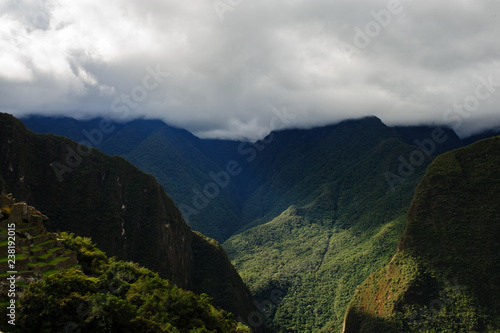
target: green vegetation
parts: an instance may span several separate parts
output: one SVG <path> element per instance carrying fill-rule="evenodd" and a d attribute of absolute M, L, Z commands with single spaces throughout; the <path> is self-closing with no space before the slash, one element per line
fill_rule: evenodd
<path fill-rule="evenodd" d="M 500 232 L 498 198 L 500 194 L 500 137 L 481 141 L 470 146 L 441 155 L 432 164 L 418 187 L 412 204 L 408 212 L 408 223 L 398 247 L 398 251 L 389 265 L 370 276 L 357 291 L 347 311 L 345 333 L 364 332 L 374 332 L 374 327 L 383 332 L 483 332 L 500 332 Z"/>
<path fill-rule="evenodd" d="M 179 288 L 168 281 L 160 278 L 158 274 L 132 263 L 110 260 L 88 239 L 64 233 L 60 237 L 65 246 L 77 252 L 87 273 L 74 269 L 63 271 L 46 271 L 43 279 L 30 283 L 17 303 L 17 324 L 14 331 L 9 327 L 10 332 L 58 332 L 62 331 L 99 332 L 203 332 L 238 333 L 250 332 L 247 328 L 234 320 L 232 314 L 214 307 L 210 298 L 204 294 L 197 296 L 193 293 Z"/>
<path fill-rule="evenodd" d="M 96 244 L 92 243 L 90 238 L 86 237 L 75 236 L 74 233 L 63 232 L 58 235 L 58 239 L 68 248 L 71 249 L 77 253 L 77 259 L 82 268 L 83 272 L 86 274 L 95 275 L 102 272 L 109 263 L 109 259 L 104 252 L 97 248 Z"/>
<path fill-rule="evenodd" d="M 272 161 L 267 167 L 268 173 L 260 175 L 273 181 L 258 190 L 259 194 L 250 199 L 247 218 L 251 221 L 246 230 L 223 243 L 228 255 L 259 303 L 263 304 L 271 325 L 279 332 L 337 332 L 341 330 L 345 312 L 355 290 L 369 275 L 389 262 L 405 225 L 405 213 L 410 204 L 414 188 L 425 170 L 424 166 L 391 191 L 383 176 L 386 171 L 397 172 L 397 156 L 407 156 L 414 149 L 398 140 L 394 133 L 377 119 L 369 118 L 364 120 L 348 122 L 315 131 L 287 131 L 275 134 L 274 140 L 262 153 L 262 159 Z M 282 294 L 282 300 L 274 303 L 272 294 Z"/>
<path fill-rule="evenodd" d="M 248 317 L 252 314 L 258 311 L 254 304 L 254 299 L 248 289 L 235 289 L 233 286 L 244 285 L 243 281 L 232 265 L 228 265 L 229 261 L 225 252 L 221 245 L 217 242 L 199 233 L 195 232 L 193 236 L 193 255 L 195 259 L 192 264 L 198 268 L 191 276 L 191 290 L 197 294 L 206 293 L 216 300 L 214 303 L 225 309 L 231 309 L 237 306 L 243 311 L 235 317 L 242 322 L 248 322 Z M 265 331 L 267 328 L 262 325 L 252 327 L 254 332 Z M 217 273 L 213 275 L 205 274 L 206 271 L 213 271 Z M 233 290 L 230 296 L 225 290 Z"/>
<path fill-rule="evenodd" d="M 279 330 L 296 332 L 340 330 L 345 311 L 356 287 L 373 272 L 387 264 L 405 226 L 405 214 L 416 186 L 432 157 L 428 158 L 406 181 L 396 185 L 393 193 L 382 175 L 388 171 L 398 175 L 398 156 L 408 157 L 415 148 L 403 142 L 398 132 L 386 126 L 378 119 L 373 117 L 312 130 L 287 130 L 273 133 L 271 137 L 255 145 L 245 144 L 245 151 L 255 151 L 255 160 L 246 160 L 252 155 L 238 152 L 239 142 L 200 140 L 184 131 L 151 122 L 133 122 L 120 127 L 99 147 L 108 153 L 121 155 L 145 171 L 154 174 L 177 204 L 192 204 L 195 189 L 202 191 L 205 185 L 214 181 L 208 173 L 222 171 L 229 160 L 239 161 L 243 173 L 230 178 L 230 184 L 199 213 L 188 218 L 192 227 L 221 241 L 234 234 L 223 246 L 269 317 L 270 323 Z M 239 280 L 224 262 L 222 249 L 194 235 L 191 240 L 194 266 L 190 279 L 193 285 L 187 287 L 196 292 L 206 291 L 222 306 L 232 301 L 248 306 L 247 297 L 243 292 L 237 298 L 224 291 Z M 225 279 L 207 273 L 214 266 L 225 272 Z M 404 139 L 410 142 L 418 133 L 418 128 Z M 278 294 L 283 296 L 281 302 L 277 301 Z M 80 135 L 81 128 L 73 134 Z"/>
<path fill-rule="evenodd" d="M 15 255 L 15 259 L 18 260 L 26 259 L 26 255 L 21 253 L 22 254 L 17 254 Z M 6 262 L 10 259 L 6 256 L 1 258 L 0 257 L 0 262 Z"/>
<path fill-rule="evenodd" d="M 181 288 L 207 294 L 214 299 L 214 303 L 237 316 L 246 317 L 256 309 L 251 295 L 226 256 L 223 250 L 211 252 L 218 258 L 201 259 L 196 256 L 205 255 L 197 250 L 195 255 L 193 247 L 204 247 L 207 239 L 195 236 L 188 225 L 183 220 L 180 212 L 153 176 L 140 171 L 122 158 L 108 156 L 95 149 L 87 149 L 68 139 L 49 134 L 39 135 L 30 132 L 20 121 L 9 115 L 0 113 L 0 150 L 6 153 L 2 156 L 3 162 L 0 166 L 0 187 L 3 192 L 12 193 L 18 201 L 27 200 L 51 218 L 45 225 L 48 230 L 53 232 L 65 230 L 85 238 L 90 237 L 110 258 L 115 256 L 123 260 L 136 262 L 156 272 Z M 47 251 L 58 246 L 56 240 L 48 240 L 34 245 L 32 250 L 43 275 L 53 274 L 57 268 L 47 264 L 51 259 Z M 91 264 L 95 258 L 86 256 L 87 248 L 78 253 L 85 274 L 99 273 L 99 267 Z M 194 283 L 201 281 L 191 276 L 206 276 L 206 280 L 202 288 Z M 232 282 L 221 288 L 219 284 L 220 280 Z M 35 210 L 30 218 L 41 218 Z M 209 263 L 214 261 L 220 269 L 216 270 Z M 93 266 L 97 272 L 89 271 Z M 208 285 L 206 281 L 212 281 L 213 285 Z"/>
<path fill-rule="evenodd" d="M 370 275 L 388 264 L 406 223 L 406 214 L 416 186 L 433 157 L 429 156 L 402 182 L 396 184 L 393 192 L 384 178 L 385 171 L 397 175 L 401 157 L 407 159 L 415 150 L 414 139 L 428 139 L 434 128 L 388 128 L 375 116 L 311 130 L 287 130 L 275 132 L 257 144 L 243 143 L 245 153 L 238 149 L 240 142 L 200 140 L 184 131 L 151 122 L 135 122 L 118 126 L 115 132 L 100 148 L 111 154 L 119 154 L 146 171 L 155 175 L 177 204 L 192 204 L 194 188 L 203 191 L 204 186 L 213 180 L 208 173 L 221 171 L 229 160 L 236 160 L 242 167 L 242 173 L 230 179 L 230 184 L 199 213 L 189 217 L 192 227 L 221 241 L 229 256 L 254 294 L 272 326 L 281 332 L 325 332 L 340 331 L 345 312 L 356 288 Z M 225 261 L 222 250 L 218 244 L 195 234 L 189 237 L 195 269 L 190 271 L 191 290 L 198 292 L 204 289 L 222 305 L 234 298 L 223 292 L 239 281 Z M 449 138 L 442 146 L 436 145 L 436 153 L 458 145 L 460 140 L 448 129 Z M 107 240 L 106 246 L 117 244 L 114 248 L 125 248 L 119 238 Z M 214 268 L 225 273 L 225 278 L 204 273 Z M 237 304 L 247 304 L 244 292 L 239 294 Z M 136 228 L 131 233 L 125 224 L 126 237 L 142 231 Z M 385 321 L 374 318 L 373 325 L 383 325 Z M 73 134 L 80 135 L 81 130 L 78 123 Z M 109 195 L 122 195 L 122 189 L 116 190 Z M 410 269 L 401 271 L 410 276 L 414 272 Z M 155 253 L 148 253 L 146 258 L 154 258 Z M 181 235 L 173 234 L 174 239 L 182 239 Z M 174 276 L 184 276 L 184 270 Z M 132 244 L 141 240 L 129 239 Z M 148 222 L 138 219 L 140 225 Z M 94 175 L 94 182 L 100 179 Z"/>

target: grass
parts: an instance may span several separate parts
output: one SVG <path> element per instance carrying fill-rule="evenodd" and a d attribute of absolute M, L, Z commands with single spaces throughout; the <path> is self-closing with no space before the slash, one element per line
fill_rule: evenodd
<path fill-rule="evenodd" d="M 28 284 L 24 282 L 20 281 L 19 280 L 16 284 L 21 287 L 26 288 L 28 287 Z"/>
<path fill-rule="evenodd" d="M 61 272 L 61 270 L 55 269 L 53 270 L 48 270 L 43 273 L 44 278 L 45 277 Z"/>
<path fill-rule="evenodd" d="M 50 253 L 46 253 L 44 254 L 43 254 L 37 257 L 37 259 L 44 260 L 42 259 L 46 259 L 50 256 L 52 255 Z"/>
<path fill-rule="evenodd" d="M 0 278 L 6 277 L 10 275 L 9 273 L 1 273 L 0 276 Z M 17 275 L 23 274 L 21 273 L 29 272 L 27 271 L 19 271 L 18 270 Z"/>
<path fill-rule="evenodd" d="M 47 241 L 40 243 L 34 246 L 31 250 L 33 251 L 37 251 L 42 249 L 42 246 L 52 243 L 55 243 L 55 240 L 47 240 Z"/>
<path fill-rule="evenodd" d="M 31 263 L 28 264 L 28 267 L 31 268 L 38 266 L 42 267 L 47 265 L 47 263 L 42 262 L 38 261 L 37 262 Z"/>
<path fill-rule="evenodd" d="M 61 249 L 61 247 L 57 247 L 59 246 L 55 247 L 54 247 L 47 250 L 47 253 L 51 254 L 56 251 Z"/>
<path fill-rule="evenodd" d="M 43 259 L 47 259 L 50 256 L 56 251 L 61 249 L 61 247 L 54 247 L 49 249 L 46 251 L 48 252 L 38 256 L 37 258 L 43 260 Z"/>
<path fill-rule="evenodd" d="M 23 260 L 27 258 L 26 255 L 21 253 L 22 254 L 16 254 L 15 257 L 16 260 Z M 7 257 L 2 257 L 4 258 L 0 258 L 0 262 L 6 262 L 10 259 Z"/>
<path fill-rule="evenodd" d="M 32 226 L 30 227 L 18 229 L 16 229 L 17 232 L 21 232 L 35 229 L 37 228 Z"/>
<path fill-rule="evenodd" d="M 69 259 L 69 257 L 57 257 L 46 263 L 45 262 L 37 261 L 33 263 L 29 263 L 28 266 L 29 267 L 40 266 L 42 267 L 48 265 L 53 265 L 57 264 L 62 261 Z"/>
<path fill-rule="evenodd" d="M 48 235 L 49 234 L 41 234 L 36 236 L 35 237 L 34 235 L 33 240 L 36 239 L 44 237 Z"/>
<path fill-rule="evenodd" d="M 56 258 L 55 258 L 47 263 L 47 264 L 52 265 L 54 265 L 62 261 L 64 261 L 70 258 L 68 257 L 58 257 Z"/>

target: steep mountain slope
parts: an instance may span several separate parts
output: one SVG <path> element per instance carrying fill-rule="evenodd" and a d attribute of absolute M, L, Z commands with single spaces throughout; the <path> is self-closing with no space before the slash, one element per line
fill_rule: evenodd
<path fill-rule="evenodd" d="M 469 145 L 478 141 L 489 138 L 499 136 L 500 134 L 500 130 L 497 126 L 496 128 L 488 130 L 478 133 L 475 134 L 463 139 L 464 146 Z"/>
<path fill-rule="evenodd" d="M 238 275 L 221 249 L 212 251 L 214 257 L 206 256 L 202 266 L 196 249 L 202 246 L 212 247 L 207 240 L 193 233 L 183 220 L 180 212 L 153 177 L 140 171 L 120 157 L 110 157 L 93 148 L 88 149 L 68 139 L 51 135 L 38 135 L 31 132 L 18 120 L 8 114 L 0 114 L 0 184 L 2 191 L 13 194 L 19 200 L 28 201 L 45 212 L 51 220 L 46 226 L 51 231 L 63 230 L 90 237 L 109 255 L 137 262 L 159 273 L 181 287 L 200 293 L 204 292 L 215 298 L 217 304 L 244 318 L 255 310 L 251 296 Z M 214 283 L 204 283 L 203 288 L 195 283 L 201 274 Z M 228 281 L 228 288 L 222 288 L 216 283 L 220 280 Z"/>
<path fill-rule="evenodd" d="M 229 256 L 258 301 L 267 304 L 267 311 L 272 324 L 281 332 L 327 332 L 340 331 L 345 311 L 356 287 L 374 271 L 388 263 L 405 225 L 405 215 L 415 187 L 433 156 L 427 156 L 418 167 L 392 190 L 384 176 L 388 171 L 396 175 L 401 164 L 400 157 L 407 161 L 417 149 L 401 141 L 397 132 L 386 126 L 378 118 L 367 118 L 313 130 L 289 130 L 273 133 L 274 138 L 261 153 L 259 162 L 266 166 L 259 175 L 265 184 L 259 188 L 249 200 L 244 209 L 251 228 L 231 238 L 223 244 Z M 268 301 L 273 293 L 281 293 L 281 302 L 270 304 Z"/>
<path fill-rule="evenodd" d="M 280 331 L 295 332 L 322 329 L 326 332 L 340 329 L 346 308 L 355 289 L 370 273 L 387 264 L 405 225 L 405 213 L 411 201 L 414 189 L 431 160 L 438 153 L 461 145 L 461 141 L 452 130 L 426 127 L 388 127 L 375 117 L 346 121 L 340 124 L 307 130 L 285 130 L 273 132 L 262 140 L 254 143 L 196 139 L 179 130 L 160 126 L 149 131 L 139 123 L 125 125 L 101 144 L 107 152 L 120 154 L 162 179 L 165 169 L 180 186 L 167 185 L 173 192 L 182 193 L 179 205 L 193 201 L 193 188 L 203 193 L 204 186 L 213 181 L 209 173 L 224 170 L 229 161 L 236 161 L 241 169 L 238 174 L 230 178 L 230 185 L 223 189 L 196 216 L 203 217 L 195 227 L 223 238 L 236 234 L 223 244 L 233 261 L 272 322 Z M 212 220 L 218 220 L 217 215 L 229 213 L 231 227 L 221 230 Z M 229 203 L 230 209 L 213 212 L 219 200 Z M 186 178 L 188 186 L 183 188 L 179 181 Z"/>
<path fill-rule="evenodd" d="M 201 140 L 187 131 L 169 126 L 160 121 L 152 120 L 137 120 L 127 123 L 108 122 L 101 119 L 97 119 L 86 121 L 80 121 L 70 118 L 57 118 L 34 117 L 23 120 L 27 127 L 38 133 L 50 133 L 65 136 L 77 142 L 82 142 L 96 148 L 107 154 L 121 156 L 145 172 L 153 174 L 158 182 L 164 187 L 179 208 L 192 207 L 197 195 L 196 189 L 203 191 L 204 186 L 215 181 L 212 175 L 226 169 L 226 165 L 233 157 L 226 157 L 225 153 L 209 140 Z M 238 228 L 238 217 L 241 207 L 242 200 L 239 190 L 246 187 L 238 183 L 243 177 L 231 179 L 221 192 L 210 200 L 210 204 L 203 208 L 203 213 L 184 214 L 192 228 L 219 241 L 223 241 L 232 235 Z"/>
<path fill-rule="evenodd" d="M 346 189 L 354 186 L 362 180 L 375 183 L 373 188 L 384 193 L 390 183 L 384 176 L 385 172 L 389 172 L 400 177 L 399 167 L 401 158 L 409 164 L 416 146 L 409 151 L 395 149 L 406 141 L 414 146 L 414 141 L 431 140 L 434 129 L 423 127 L 393 129 L 385 125 L 377 117 L 368 117 L 363 119 L 343 121 L 339 124 L 308 130 L 286 130 L 271 133 L 264 141 L 269 143 L 256 143 L 264 147 L 258 154 L 254 163 L 248 165 L 255 173 L 256 183 L 262 185 L 254 191 L 246 202 L 242 213 L 243 225 L 255 225 L 263 221 L 267 222 L 281 213 L 292 203 L 302 202 L 314 192 L 321 192 L 321 186 L 340 180 L 344 181 Z M 444 142 L 432 142 L 434 149 L 430 152 L 432 156 L 423 155 L 419 165 L 415 165 L 412 172 L 421 172 L 439 151 L 448 150 L 448 147 L 457 147 L 461 145 L 460 140 L 451 129 L 439 129 Z M 351 203 L 360 204 L 374 195 L 364 189 L 357 192 L 358 198 Z M 376 174 L 374 169 L 366 167 L 371 158 L 378 158 L 380 163 L 385 156 L 384 164 L 379 169 Z M 358 173 L 363 168 L 367 168 L 366 173 Z M 394 184 L 404 182 L 405 174 L 402 179 Z"/>
<path fill-rule="evenodd" d="M 83 142 L 111 155 L 120 155 L 144 171 L 153 174 L 180 209 L 192 228 L 219 241 L 224 241 L 241 229 L 247 229 L 249 224 L 256 225 L 262 217 L 266 222 L 287 208 L 282 205 L 275 208 L 270 216 L 264 217 L 275 203 L 271 193 L 265 191 L 276 168 L 288 168 L 282 172 L 288 172 L 306 161 L 311 161 L 313 166 L 322 156 L 322 151 L 329 151 L 329 147 L 321 144 L 321 140 L 329 139 L 324 135 L 337 125 L 307 130 L 290 130 L 271 133 L 267 138 L 255 143 L 221 140 L 201 140 L 184 130 L 172 127 L 156 120 L 136 120 L 126 123 L 107 122 L 102 119 L 80 121 L 70 118 L 51 118 L 38 116 L 22 119 L 27 126 L 38 133 L 51 133 L 68 137 L 77 142 Z M 391 135 L 411 145 L 415 145 L 415 139 L 423 142 L 430 139 L 435 128 L 424 126 L 396 127 Z M 461 146 L 461 141 L 452 130 L 444 129 L 446 141 L 438 145 L 432 155 Z M 225 184 L 225 178 L 215 177 L 226 171 L 228 164 L 236 161 L 241 168 L 241 172 L 234 176 L 228 178 L 229 184 Z M 290 153 L 297 154 L 285 161 L 282 157 Z M 357 135 L 362 136 L 365 129 L 361 126 Z M 264 193 L 271 197 L 271 201 L 263 197 Z M 300 186 L 308 188 L 309 184 L 305 182 Z M 362 151 L 352 153 L 361 156 Z M 204 189 L 208 189 L 208 196 Z"/>
<path fill-rule="evenodd" d="M 421 142 L 427 138 L 431 138 L 432 134 L 436 127 L 421 125 L 423 126 L 399 126 L 393 127 L 398 134 L 401 140 L 410 145 L 415 145 Z M 441 144 L 437 146 L 433 153 L 434 156 L 436 156 L 450 150 L 456 149 L 464 146 L 464 142 L 458 136 L 453 129 L 449 128 L 442 128 L 445 136 L 446 134 L 446 138 Z"/>
<path fill-rule="evenodd" d="M 428 332 L 500 332 L 500 206 L 498 200 L 500 193 L 500 137 L 480 141 L 469 146 L 439 156 L 429 167 L 424 178 L 418 186 L 411 206 L 408 212 L 408 222 L 396 252 L 389 265 L 370 276 L 357 291 L 346 314 L 344 332 Z"/>
<path fill-rule="evenodd" d="M 15 249 L 15 268 L 11 267 L 6 260 L 0 260 L 2 272 L 15 270 L 15 288 L 12 288 L 12 273 L 1 273 L 0 312 L 1 316 L 0 329 L 10 332 L 132 332 L 227 332 L 238 333 L 251 332 L 248 328 L 234 321 L 232 315 L 214 307 L 206 295 L 197 296 L 179 288 L 151 271 L 133 263 L 111 260 L 88 239 L 62 233 L 47 233 L 43 223 L 48 218 L 24 202 L 16 203 L 12 197 L 0 194 L 0 258 L 6 258 L 9 250 Z M 10 313 L 11 300 L 15 300 L 15 313 Z"/>

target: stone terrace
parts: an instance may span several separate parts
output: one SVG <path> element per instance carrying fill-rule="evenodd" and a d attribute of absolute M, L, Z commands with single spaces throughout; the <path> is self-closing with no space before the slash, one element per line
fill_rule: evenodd
<path fill-rule="evenodd" d="M 48 233 L 43 224 L 48 218 L 32 207 L 23 202 L 16 203 L 12 195 L 0 194 L 0 302 L 5 302 L 10 283 L 5 279 L 10 275 L 6 271 L 13 271 L 9 268 L 8 253 L 9 244 L 8 225 L 15 224 L 15 243 L 16 259 L 15 264 L 17 292 L 20 297 L 24 289 L 29 283 L 45 276 L 59 272 L 65 269 L 79 267 L 75 252 L 66 248 L 58 239 L 56 233 Z"/>

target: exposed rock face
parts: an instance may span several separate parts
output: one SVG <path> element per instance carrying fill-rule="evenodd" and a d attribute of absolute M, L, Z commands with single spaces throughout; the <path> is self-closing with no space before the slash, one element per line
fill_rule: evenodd
<path fill-rule="evenodd" d="M 181 287 L 186 287 L 189 280 L 190 264 L 192 260 L 190 246 L 191 230 L 183 221 L 180 213 L 152 176 L 139 171 L 129 163 L 118 157 L 109 157 L 94 149 L 84 150 L 72 141 L 51 135 L 35 135 L 27 130 L 17 119 L 3 114 L 0 118 L 0 146 L 2 158 L 0 172 L 3 189 L 13 193 L 15 199 L 28 201 L 50 216 L 51 221 L 46 225 L 49 230 L 69 231 L 81 236 L 90 236 L 107 255 L 137 262 L 160 273 Z M 169 221 L 171 227 L 167 228 L 160 221 Z"/>
<path fill-rule="evenodd" d="M 192 275 L 206 275 L 214 286 L 222 280 L 234 281 L 230 289 L 208 288 L 217 292 L 209 294 L 216 302 L 237 315 L 244 317 L 256 309 L 252 302 L 237 303 L 244 298 L 252 300 L 250 293 L 223 252 L 216 254 L 221 258 L 205 258 L 208 263 L 212 260 L 227 267 L 221 276 L 219 267 L 210 266 L 207 271 L 193 255 L 193 233 L 181 216 L 180 212 L 153 177 L 140 171 L 122 158 L 107 156 L 95 149 L 83 147 L 68 139 L 51 135 L 37 135 L 27 130 L 21 122 L 8 114 L 0 114 L 0 186 L 3 192 L 12 193 L 17 199 L 29 201 L 51 218 L 46 226 L 48 230 L 72 232 L 80 236 L 90 237 L 109 256 L 116 256 L 123 260 L 133 261 L 153 270 L 183 288 L 205 292 L 192 282 Z"/>

